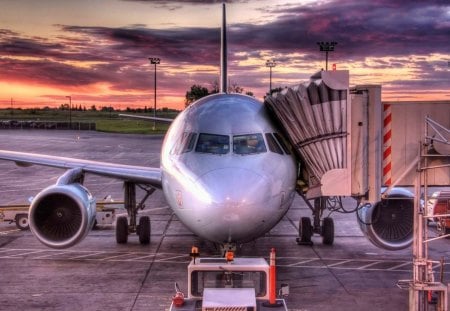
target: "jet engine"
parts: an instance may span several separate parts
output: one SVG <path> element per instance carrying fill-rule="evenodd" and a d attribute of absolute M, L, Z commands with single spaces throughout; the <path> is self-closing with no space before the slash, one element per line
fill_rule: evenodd
<path fill-rule="evenodd" d="M 79 183 L 74 183 L 66 184 L 59 183 L 49 187 L 40 192 L 33 200 L 29 212 L 30 228 L 40 242 L 52 248 L 66 248 L 74 245 L 79 242 L 86 236 L 93 226 L 95 220 L 96 212 L 95 201 L 87 189 Z"/>
<path fill-rule="evenodd" d="M 387 198 L 380 201 L 374 204 L 366 204 L 358 209 L 357 216 L 359 224 L 363 232 L 374 245 L 389 250 L 399 250 L 410 246 L 413 240 L 414 202 L 414 195 L 408 190 L 401 188 L 393 188 L 390 192 Z"/>

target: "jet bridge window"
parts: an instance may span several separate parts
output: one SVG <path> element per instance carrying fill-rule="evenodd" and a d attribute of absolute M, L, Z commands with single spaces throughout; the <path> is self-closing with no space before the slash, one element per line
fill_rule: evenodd
<path fill-rule="evenodd" d="M 222 270 L 218 271 L 193 271 L 191 275 L 191 294 L 198 297 L 203 296 L 203 292 L 205 288 L 254 288 L 255 290 L 256 297 L 262 297 L 266 295 L 266 274 L 262 271 L 225 271 Z"/>
<path fill-rule="evenodd" d="M 233 136 L 233 152 L 237 154 L 243 155 L 261 153 L 267 151 L 262 134 L 257 134 L 239 135 Z"/>
<path fill-rule="evenodd" d="M 220 135 L 200 133 L 195 150 L 195 151 L 200 153 L 223 154 L 227 154 L 229 151 L 229 136 L 224 135 Z"/>

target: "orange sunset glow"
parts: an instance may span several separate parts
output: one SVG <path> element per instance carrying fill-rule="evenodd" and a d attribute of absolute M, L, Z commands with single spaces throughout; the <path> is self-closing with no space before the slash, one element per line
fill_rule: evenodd
<path fill-rule="evenodd" d="M 105 1 L 42 1 L 21 0 L 2 3 L 0 14 L 0 108 L 58 107 L 68 102 L 66 96 L 71 96 L 74 105 L 123 108 L 154 107 L 154 65 L 149 64 L 148 57 L 159 57 L 161 62 L 157 67 L 157 107 L 183 109 L 186 91 L 195 83 L 210 89 L 219 76 L 219 45 L 220 5 L 214 1 Z M 444 1 L 327 1 L 321 2 L 285 0 L 243 1 L 228 1 L 229 75 L 230 82 L 241 86 L 261 101 L 269 88 L 269 70 L 264 63 L 269 59 L 275 60 L 272 82 L 273 87 L 291 86 L 305 81 L 315 72 L 325 67 L 325 55 L 318 50 L 317 41 L 338 41 L 335 51 L 329 54 L 329 69 L 335 63 L 338 69 L 350 70 L 351 84 L 382 84 L 383 100 L 450 100 L 450 39 L 450 5 Z"/>

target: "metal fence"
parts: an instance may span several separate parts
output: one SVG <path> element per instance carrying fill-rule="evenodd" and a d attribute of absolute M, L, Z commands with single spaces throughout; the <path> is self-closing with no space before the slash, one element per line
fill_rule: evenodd
<path fill-rule="evenodd" d="M 59 130 L 89 130 L 96 131 L 96 123 L 92 122 L 68 122 L 46 121 L 31 121 L 9 120 L 0 121 L 0 129 L 43 129 L 52 130 L 50 129 Z"/>

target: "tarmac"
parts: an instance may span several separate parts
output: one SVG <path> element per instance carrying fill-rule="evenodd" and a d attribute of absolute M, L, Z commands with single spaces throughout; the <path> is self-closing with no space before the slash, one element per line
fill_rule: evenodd
<path fill-rule="evenodd" d="M 74 247 L 62 250 L 50 249 L 39 243 L 29 231 L 18 230 L 14 224 L 0 223 L 0 310 L 168 310 L 174 291 L 174 283 L 178 282 L 182 290 L 187 290 L 187 268 L 191 246 L 198 245 L 202 256 L 217 256 L 217 250 L 211 242 L 200 240 L 179 222 L 168 207 L 161 191 L 156 191 L 146 202 L 147 209 L 143 213 L 151 217 L 151 244 L 144 246 L 139 244 L 138 236 L 130 236 L 127 245 L 116 245 L 114 225 L 107 225 L 93 231 L 80 243 Z M 238 255 L 268 257 L 271 248 L 275 246 L 277 253 L 277 282 L 290 284 L 290 294 L 286 301 L 291 311 L 322 310 L 408 310 L 408 291 L 397 287 L 397 281 L 412 279 L 412 257 L 411 248 L 394 252 L 377 248 L 366 239 L 360 230 L 354 214 L 334 214 L 336 238 L 333 246 L 322 245 L 320 236 L 313 236 L 314 246 L 300 246 L 296 243 L 299 219 L 303 216 L 311 216 L 311 212 L 298 195 L 289 212 L 271 232 L 253 242 L 241 245 Z M 164 137 L 53 130 L 0 130 L 0 149 L 56 155 L 124 164 L 159 166 L 160 148 Z M 25 203 L 45 187 L 52 185 L 63 172 L 59 169 L 35 166 L 25 168 L 6 161 L 0 161 L 0 205 Z M 120 201 L 123 197 L 121 181 L 87 174 L 84 184 L 99 201 L 108 196 Z M 443 257 L 447 262 L 450 254 L 449 241 L 445 239 L 430 243 L 430 257 L 437 260 Z M 352 198 L 345 198 L 345 207 L 351 210 L 356 204 Z M 447 263 L 444 271 L 444 283 L 448 283 L 450 278 Z M 430 235 L 436 234 L 432 226 Z"/>

